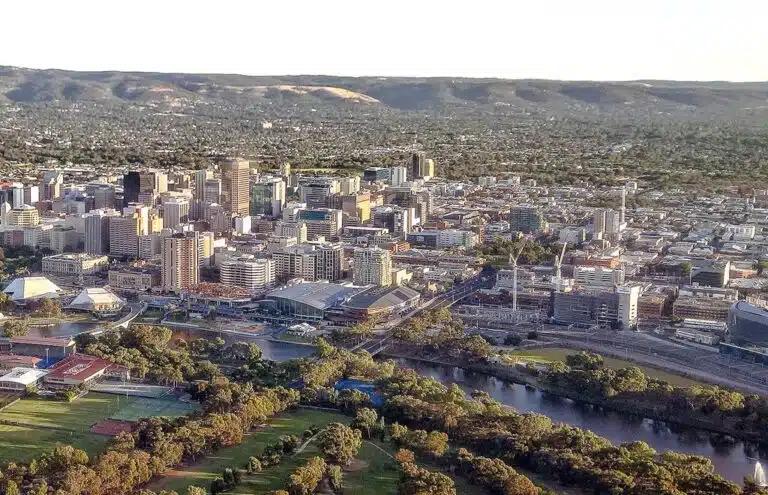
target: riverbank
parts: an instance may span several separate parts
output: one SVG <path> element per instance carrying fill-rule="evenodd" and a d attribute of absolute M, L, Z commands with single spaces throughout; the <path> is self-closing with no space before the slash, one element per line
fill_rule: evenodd
<path fill-rule="evenodd" d="M 766 441 L 759 433 L 739 430 L 704 418 L 670 413 L 666 411 L 662 411 L 650 405 L 627 400 L 615 399 L 607 399 L 585 396 L 577 391 L 559 388 L 546 383 L 534 376 L 526 370 L 519 369 L 512 366 L 504 366 L 487 363 L 473 363 L 451 358 L 421 355 L 417 351 L 391 347 L 380 354 L 384 357 L 398 358 L 436 365 L 456 367 L 466 371 L 477 373 L 496 378 L 502 381 L 523 385 L 551 395 L 568 399 L 579 403 L 586 404 L 640 419 L 644 418 L 684 427 L 702 430 L 712 434 L 724 435 L 720 440 L 726 444 L 731 443 L 737 439 L 766 447 Z"/>

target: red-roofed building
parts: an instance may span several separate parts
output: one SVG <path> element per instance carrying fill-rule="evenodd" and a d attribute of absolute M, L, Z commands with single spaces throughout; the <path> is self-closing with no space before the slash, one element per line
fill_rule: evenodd
<path fill-rule="evenodd" d="M 0 354 L 0 369 L 7 370 L 18 367 L 31 368 L 36 368 L 38 363 L 43 360 L 41 358 L 34 356 L 30 356 L 14 354 Z"/>
<path fill-rule="evenodd" d="M 79 385 L 87 386 L 97 380 L 103 378 L 130 379 L 129 368 L 96 357 L 82 354 L 75 354 L 59 362 L 49 369 L 49 373 L 43 381 L 52 388 L 66 388 Z"/>
<path fill-rule="evenodd" d="M 0 338 L 0 352 L 45 358 L 58 359 L 74 354 L 76 349 L 74 340 L 67 338 L 61 338 L 22 336 L 23 337 L 4 338 Z"/>

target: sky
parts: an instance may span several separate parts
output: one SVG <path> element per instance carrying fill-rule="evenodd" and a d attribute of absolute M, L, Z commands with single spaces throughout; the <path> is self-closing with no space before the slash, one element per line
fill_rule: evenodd
<path fill-rule="evenodd" d="M 762 0 L 468 0 L 357 0 L 271 0 L 122 0 L 5 0 L 0 11 L 4 21 L 0 30 L 0 65 L 61 69 L 221 73 L 260 75 L 303 74 L 394 76 L 432 76 L 610 80 L 656 79 L 768 81 L 768 1 Z"/>

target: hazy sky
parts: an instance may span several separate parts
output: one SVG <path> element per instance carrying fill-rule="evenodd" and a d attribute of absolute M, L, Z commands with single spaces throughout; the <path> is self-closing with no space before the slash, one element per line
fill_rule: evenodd
<path fill-rule="evenodd" d="M 0 65 L 88 70 L 127 70 L 260 74 L 309 74 L 411 76 L 456 76 L 565 79 L 595 79 L 768 80 L 768 1 L 764 0 L 522 0 L 378 0 L 339 1 L 187 0 L 7 0 L 3 2 L 0 35 Z"/>

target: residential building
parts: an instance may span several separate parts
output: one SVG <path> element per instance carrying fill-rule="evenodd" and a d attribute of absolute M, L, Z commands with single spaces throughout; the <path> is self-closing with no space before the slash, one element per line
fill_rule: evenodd
<path fill-rule="evenodd" d="M 275 262 L 271 259 L 258 259 L 251 256 L 236 257 L 223 262 L 220 267 L 220 282 L 224 284 L 232 285 L 245 288 L 250 290 L 263 289 L 272 286 L 275 281 Z"/>
<path fill-rule="evenodd" d="M 516 206 L 511 209 L 509 216 L 510 230 L 514 232 L 533 233 L 539 233 L 545 229 L 545 224 L 542 213 L 535 206 Z"/>
<path fill-rule="evenodd" d="M 110 217 L 108 222 L 109 228 L 109 255 L 135 258 L 138 256 L 138 239 L 140 235 L 144 235 L 141 227 L 142 219 L 139 213 L 134 213 L 127 215 Z"/>
<path fill-rule="evenodd" d="M 14 208 L 7 213 L 6 220 L 8 226 L 17 227 L 35 226 L 40 224 L 40 216 L 38 211 L 35 207 L 28 205 L 21 205 L 20 207 Z"/>
<path fill-rule="evenodd" d="M 392 284 L 392 267 L 391 252 L 375 247 L 373 248 L 355 248 L 354 253 L 354 257 L 353 280 L 356 285 L 370 285 L 387 286 Z"/>
<path fill-rule="evenodd" d="M 163 238 L 161 257 L 161 283 L 163 290 L 177 292 L 193 286 L 199 283 L 199 236 L 197 232 L 186 232 Z"/>
<path fill-rule="evenodd" d="M 308 281 L 323 280 L 335 281 L 340 279 L 342 275 L 343 251 L 343 245 L 339 243 L 321 243 L 319 244 L 299 244 L 282 248 L 273 253 L 276 277 L 281 280 L 285 280 L 293 278 L 302 278 Z"/>
<path fill-rule="evenodd" d="M 184 198 L 169 198 L 163 202 L 162 206 L 163 210 L 163 228 L 167 228 L 174 229 L 182 224 L 186 224 L 189 220 L 189 215 L 190 205 L 188 200 Z"/>
<path fill-rule="evenodd" d="M 279 221 L 275 226 L 275 234 L 279 236 L 290 237 L 296 238 L 298 243 L 303 243 L 307 242 L 307 227 L 304 222 L 290 221 Z"/>

